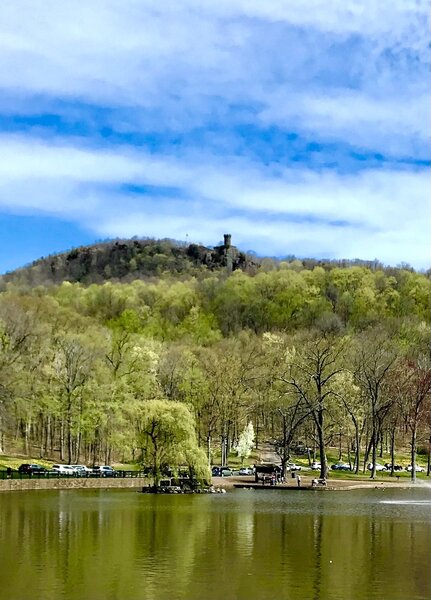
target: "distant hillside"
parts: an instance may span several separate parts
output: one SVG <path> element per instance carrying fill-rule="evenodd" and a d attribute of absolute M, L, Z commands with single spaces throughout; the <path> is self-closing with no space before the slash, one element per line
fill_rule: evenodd
<path fill-rule="evenodd" d="M 4 275 L 1 279 L 3 283 L 12 282 L 26 284 L 33 286 L 38 285 L 57 284 L 64 281 L 79 282 L 84 284 L 99 283 L 108 280 L 128 281 L 153 276 L 159 276 L 164 273 L 180 274 L 189 273 L 194 274 L 204 269 L 214 270 L 218 269 L 254 271 L 258 268 L 257 259 L 237 250 L 230 242 L 230 235 L 225 235 L 225 244 L 214 248 L 193 244 L 185 244 L 171 240 L 137 239 L 107 241 L 89 246 L 76 248 L 69 251 L 39 259 L 27 266 Z"/>
<path fill-rule="evenodd" d="M 270 271 L 288 263 L 295 270 L 311 270 L 318 265 L 328 271 L 337 268 L 348 268 L 354 266 L 364 267 L 374 272 L 381 270 L 387 275 L 395 275 L 399 270 L 414 271 L 409 265 L 405 264 L 395 267 L 385 266 L 377 260 L 346 259 L 336 260 L 307 258 L 299 259 L 292 255 L 285 258 L 266 257 L 258 257 L 253 253 L 241 252 L 231 244 L 231 235 L 224 234 L 224 244 L 213 248 L 195 244 L 188 244 L 169 239 L 131 239 L 111 240 L 77 248 L 39 259 L 24 267 L 0 276 L 0 284 L 11 283 L 33 286 L 59 284 L 64 281 L 77 282 L 87 285 L 111 280 L 124 282 L 169 274 L 180 276 L 185 274 L 194 275 L 208 270 L 229 272 L 241 270 L 252 275 L 260 271 Z M 430 278 L 431 270 L 425 274 Z"/>

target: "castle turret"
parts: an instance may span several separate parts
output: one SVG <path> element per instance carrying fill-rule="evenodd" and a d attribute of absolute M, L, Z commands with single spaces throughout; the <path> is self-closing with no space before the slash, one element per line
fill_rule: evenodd
<path fill-rule="evenodd" d="M 237 249 L 231 244 L 231 234 L 224 234 L 224 244 L 220 246 L 216 246 L 214 249 L 214 256 L 218 258 L 216 258 L 217 262 L 225 266 L 228 272 L 231 273 L 235 268 L 238 258 L 239 253 Z"/>

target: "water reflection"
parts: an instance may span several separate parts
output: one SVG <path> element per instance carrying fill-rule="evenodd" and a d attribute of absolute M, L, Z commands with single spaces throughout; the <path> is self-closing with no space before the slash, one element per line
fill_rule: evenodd
<path fill-rule="evenodd" d="M 278 491 L 258 492 L 246 491 L 218 496 L 152 496 L 117 490 L 95 490 L 0 494 L 0 600 L 36 599 L 94 600 L 109 598 L 123 600 L 201 599 L 298 600 L 306 598 L 327 599 L 427 599 L 431 597 L 431 574 L 428 567 L 431 542 L 430 495 L 420 490 L 381 491 L 377 490 L 342 493 L 285 493 Z"/>

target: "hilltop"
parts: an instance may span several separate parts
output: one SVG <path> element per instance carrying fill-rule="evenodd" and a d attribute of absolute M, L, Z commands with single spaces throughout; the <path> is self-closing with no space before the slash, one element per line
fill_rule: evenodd
<path fill-rule="evenodd" d="M 253 251 L 243 252 L 231 243 L 231 234 L 224 234 L 224 244 L 213 247 L 208 247 L 201 244 L 190 244 L 170 239 L 137 238 L 108 240 L 72 249 L 35 260 L 30 264 L 0 276 L 0 284 L 10 283 L 34 286 L 46 286 L 60 284 L 65 281 L 86 285 L 103 283 L 107 281 L 128 282 L 138 279 L 158 278 L 167 274 L 176 277 L 187 275 L 195 276 L 209 271 L 230 273 L 239 270 L 251 275 L 264 271 L 276 269 L 283 264 L 288 264 L 296 270 L 306 269 L 311 270 L 317 266 L 322 267 L 327 271 L 337 268 L 363 267 L 373 272 L 382 271 L 387 275 L 394 275 L 401 270 L 414 272 L 413 268 L 406 264 L 396 267 L 386 266 L 377 260 L 371 261 L 359 259 L 322 259 L 308 258 L 298 259 L 293 254 L 285 258 L 267 257 L 257 257 Z"/>
<path fill-rule="evenodd" d="M 239 269 L 252 273 L 259 267 L 255 259 L 231 245 L 230 235 L 225 234 L 224 244 L 212 248 L 196 244 L 187 244 L 167 239 L 158 240 L 150 239 L 132 239 L 112 240 L 81 247 L 39 259 L 29 265 L 6 274 L 0 279 L 4 282 L 24 283 L 32 286 L 37 285 L 59 284 L 64 281 L 77 282 L 84 284 L 101 283 L 107 280 L 127 281 L 170 273 L 176 275 L 187 273 L 194 274 L 202 270 L 216 270 L 225 269 L 231 272 Z"/>

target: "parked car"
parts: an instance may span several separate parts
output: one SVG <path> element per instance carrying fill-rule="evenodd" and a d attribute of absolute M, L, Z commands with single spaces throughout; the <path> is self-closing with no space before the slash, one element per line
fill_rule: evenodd
<path fill-rule="evenodd" d="M 52 466 L 51 472 L 66 476 L 72 476 L 76 475 L 75 469 L 70 465 L 56 464 Z"/>
<path fill-rule="evenodd" d="M 376 463 L 375 468 L 376 471 L 378 472 L 382 472 L 387 470 L 385 466 L 378 463 Z M 367 467 L 371 472 L 373 469 L 373 465 L 372 463 L 368 463 Z"/>
<path fill-rule="evenodd" d="M 253 475 L 254 473 L 254 469 L 251 467 L 243 467 L 239 470 L 239 474 L 248 476 L 249 475 Z"/>
<path fill-rule="evenodd" d="M 296 464 L 297 463 L 289 463 L 287 466 L 287 470 L 290 471 L 300 471 L 302 467 L 301 466 Z"/>
<path fill-rule="evenodd" d="M 313 470 L 320 470 L 321 468 L 321 463 L 316 461 L 313 461 L 310 467 Z"/>
<path fill-rule="evenodd" d="M 418 472 L 425 472 L 426 470 L 425 468 L 419 465 L 415 465 L 415 471 Z M 406 467 L 406 471 L 411 472 L 412 470 L 412 466 L 411 464 Z"/>
<path fill-rule="evenodd" d="M 351 468 L 349 464 L 348 463 L 340 462 L 339 463 L 333 464 L 331 467 L 332 470 L 351 471 Z"/>
<path fill-rule="evenodd" d="M 233 475 L 233 470 L 228 467 L 217 466 L 213 466 L 211 470 L 212 472 L 212 476 L 215 477 L 224 477 Z"/>
<path fill-rule="evenodd" d="M 47 473 L 47 469 L 37 464 L 32 464 L 24 463 L 19 466 L 18 471 L 20 473 L 22 473 L 32 475 L 44 475 Z"/>
<path fill-rule="evenodd" d="M 92 469 L 84 465 L 71 465 L 71 466 L 74 470 L 77 476 L 84 477 L 88 477 L 92 473 Z"/>
<path fill-rule="evenodd" d="M 104 465 L 102 466 L 97 466 L 92 469 L 92 474 L 102 477 L 116 477 L 118 476 L 118 472 L 114 470 L 111 466 Z"/>
<path fill-rule="evenodd" d="M 292 452 L 297 455 L 305 455 L 312 451 L 311 448 L 308 447 L 301 443 L 292 446 L 291 449 Z"/>
<path fill-rule="evenodd" d="M 393 470 L 396 471 L 403 471 L 403 467 L 400 465 L 395 464 L 393 467 Z M 392 466 L 391 463 L 385 463 L 385 466 L 388 471 L 390 471 L 392 470 Z"/>

